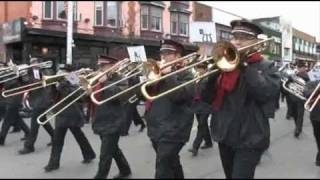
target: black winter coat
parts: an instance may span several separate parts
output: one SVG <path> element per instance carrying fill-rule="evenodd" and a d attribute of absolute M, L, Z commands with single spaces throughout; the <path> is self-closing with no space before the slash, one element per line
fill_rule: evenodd
<path fill-rule="evenodd" d="M 127 95 L 123 95 L 119 97 L 103 104 L 96 107 L 96 111 L 95 118 L 93 121 L 92 126 L 94 133 L 101 135 L 112 134 L 117 133 L 121 134 L 124 133 L 125 129 L 125 121 L 126 115 L 124 106 L 127 100 Z M 122 88 L 126 88 L 123 85 L 121 89 L 119 86 L 112 86 L 112 87 L 106 90 L 101 92 L 101 99 L 105 99 L 121 91 Z M 112 80 L 108 80 L 107 82 L 103 83 L 103 87 L 116 81 L 120 77 L 117 77 Z"/>
<path fill-rule="evenodd" d="M 67 108 L 56 117 L 55 126 L 58 127 L 81 127 L 83 126 L 85 121 L 85 117 L 83 109 L 81 103 L 82 103 L 81 99 L 80 99 Z M 65 80 L 63 80 L 58 84 L 57 88 L 58 96 L 60 100 L 68 95 L 79 87 L 78 85 L 72 85 L 69 81 Z M 75 95 L 71 97 L 73 99 L 78 96 L 80 95 L 80 93 L 76 93 Z M 65 103 L 64 103 L 60 106 L 65 106 L 70 100 Z M 81 92 L 83 92 L 82 89 Z"/>
<path fill-rule="evenodd" d="M 276 68 L 269 62 L 264 60 L 259 62 L 250 64 L 249 66 L 240 68 L 240 74 L 237 86 L 233 92 L 225 95 L 221 110 L 213 113 L 212 117 L 215 121 L 211 121 L 212 138 L 216 141 L 235 148 L 252 148 L 265 149 L 269 146 L 270 140 L 270 130 L 268 118 L 272 118 L 274 116 L 275 108 L 275 98 L 280 89 L 280 75 Z M 205 100 L 211 105 L 216 89 L 216 80 L 218 76 L 214 75 L 209 77 L 207 86 L 204 90 Z"/>
<path fill-rule="evenodd" d="M 48 86 L 48 87 L 35 90 L 29 92 L 29 98 L 30 106 L 34 109 L 46 109 L 53 105 L 53 95 L 54 89 L 53 91 L 54 86 Z M 28 83 L 33 83 L 41 81 L 43 75 L 53 75 L 53 71 L 49 69 L 40 69 L 39 72 L 40 76 L 40 80 L 34 78 L 33 71 L 31 68 L 28 72 L 28 76 L 25 78 Z"/>
<path fill-rule="evenodd" d="M 190 136 L 191 131 L 194 118 L 194 114 L 191 108 L 192 100 L 194 93 L 194 85 L 189 85 L 168 95 L 162 97 L 153 101 L 150 110 L 146 112 L 145 116 L 147 125 L 148 133 L 149 138 L 154 141 L 163 142 L 180 142 L 184 143 L 188 141 Z M 159 82 L 157 92 L 162 92 L 166 90 L 176 86 L 192 78 L 191 74 L 180 74 L 180 76 L 175 75 L 165 80 Z"/>

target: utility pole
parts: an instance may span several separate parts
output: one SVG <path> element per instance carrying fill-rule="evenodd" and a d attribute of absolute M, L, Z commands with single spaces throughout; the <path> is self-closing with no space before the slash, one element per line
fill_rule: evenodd
<path fill-rule="evenodd" d="M 67 45 L 66 64 L 72 65 L 72 53 L 73 37 L 73 1 L 68 1 L 68 7 L 67 14 L 68 18 L 67 25 Z"/>

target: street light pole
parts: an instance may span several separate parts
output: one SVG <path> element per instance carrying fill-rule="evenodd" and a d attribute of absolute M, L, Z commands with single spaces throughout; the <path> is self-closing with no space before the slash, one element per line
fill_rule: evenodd
<path fill-rule="evenodd" d="M 72 63 L 72 52 L 73 36 L 73 1 L 68 1 L 68 9 L 67 13 L 68 17 L 67 28 L 67 46 L 66 63 L 67 64 L 71 65 Z"/>

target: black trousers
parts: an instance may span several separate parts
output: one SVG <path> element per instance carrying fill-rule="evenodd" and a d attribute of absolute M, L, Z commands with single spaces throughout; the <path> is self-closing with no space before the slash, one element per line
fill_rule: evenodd
<path fill-rule="evenodd" d="M 208 124 L 208 120 L 209 114 L 196 114 L 197 119 L 198 123 L 198 128 L 197 132 L 196 137 L 193 143 L 193 148 L 195 149 L 199 149 L 200 146 L 203 140 L 204 140 L 206 145 L 212 145 L 212 142 L 210 133 Z"/>
<path fill-rule="evenodd" d="M 293 112 L 292 108 L 294 107 L 292 107 L 293 103 L 292 100 L 290 96 L 286 94 L 285 96 L 286 98 L 287 111 L 286 116 L 289 117 L 293 117 Z"/>
<path fill-rule="evenodd" d="M 316 141 L 317 149 L 318 153 L 317 153 L 316 161 L 320 161 L 320 155 L 317 155 L 320 154 L 320 122 L 318 121 L 311 120 L 312 125 L 313 129 L 313 133 Z"/>
<path fill-rule="evenodd" d="M 30 132 L 29 128 L 20 116 L 19 113 L 19 107 L 8 107 L 6 110 L 6 111 L 3 123 L 1 129 L 0 135 L 0 139 L 2 139 L 2 141 L 5 141 L 7 135 L 10 128 L 13 124 L 17 124 L 24 132 L 27 137 Z"/>
<path fill-rule="evenodd" d="M 183 169 L 181 164 L 180 161 L 179 153 L 184 145 L 184 143 L 174 142 L 160 142 L 152 141 L 152 144 L 154 149 L 156 153 L 156 163 L 155 178 L 158 179 L 167 179 L 171 178 L 171 179 L 175 178 L 179 179 L 183 179 L 184 177 Z"/>
<path fill-rule="evenodd" d="M 118 142 L 119 142 L 120 134 L 111 134 L 109 135 L 100 135 L 101 142 L 100 155 L 100 159 L 99 164 L 98 171 L 95 177 L 97 179 L 103 179 L 107 178 L 108 175 L 111 167 L 112 159 L 114 159 L 121 174 L 127 174 L 131 172 L 131 170 L 129 164 L 124 155 L 119 147 Z"/>
<path fill-rule="evenodd" d="M 37 117 L 45 111 L 47 109 L 34 109 L 33 113 L 32 111 L 31 124 L 30 129 L 30 133 L 25 142 L 24 145 L 25 148 L 33 149 L 34 147 L 35 142 L 37 138 L 40 125 L 39 125 L 37 121 Z M 43 126 L 49 135 L 50 135 L 52 141 L 54 135 L 54 131 L 52 126 L 51 126 L 50 122 L 49 122 L 44 125 Z M 45 121 L 46 119 L 46 117 L 45 117 L 40 121 Z"/>
<path fill-rule="evenodd" d="M 305 112 L 304 106 L 304 102 L 302 101 L 293 101 L 292 104 L 292 115 L 294 119 L 296 128 L 296 131 L 300 132 L 302 131 L 304 115 L 304 110 Z"/>
<path fill-rule="evenodd" d="M 126 106 L 126 131 L 124 132 L 128 132 L 130 128 L 132 121 L 132 119 L 134 123 L 135 125 L 136 126 L 141 125 L 145 125 L 144 121 L 143 121 L 138 112 L 137 107 L 137 103 L 128 103 Z"/>
<path fill-rule="evenodd" d="M 53 141 L 50 159 L 49 161 L 49 165 L 58 166 L 60 165 L 60 159 L 64 143 L 65 136 L 68 129 L 70 129 L 71 132 L 75 138 L 78 144 L 79 145 L 84 159 L 89 159 L 95 157 L 95 153 L 90 144 L 88 140 L 83 132 L 80 127 L 69 127 L 71 128 L 65 127 L 56 127 L 54 131 Z"/>
<path fill-rule="evenodd" d="M 219 142 L 219 146 L 220 156 L 225 174 L 227 179 L 234 178 L 238 178 L 253 179 L 254 177 L 255 169 L 258 163 L 263 152 L 263 150 L 251 149 L 234 149 L 224 144 L 220 143 Z"/>
<path fill-rule="evenodd" d="M 0 106 L 0 123 L 5 116 L 6 107 L 1 105 Z"/>

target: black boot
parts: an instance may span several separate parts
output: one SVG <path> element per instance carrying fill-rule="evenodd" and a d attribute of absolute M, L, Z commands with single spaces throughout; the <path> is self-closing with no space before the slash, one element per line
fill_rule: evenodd
<path fill-rule="evenodd" d="M 21 150 L 19 150 L 19 154 L 21 154 L 22 155 L 31 153 L 35 151 L 34 148 L 35 147 L 27 148 L 25 147 Z"/>
<path fill-rule="evenodd" d="M 144 123 L 142 124 L 141 125 L 139 132 L 143 132 L 144 128 L 145 128 L 145 124 Z"/>
<path fill-rule="evenodd" d="M 205 144 L 205 145 L 200 148 L 202 149 L 206 149 L 214 147 L 213 146 L 213 144 Z"/>
<path fill-rule="evenodd" d="M 187 151 L 192 152 L 192 156 L 197 156 L 198 154 L 198 150 L 194 148 L 192 148 Z"/>
<path fill-rule="evenodd" d="M 320 153 L 318 152 L 316 157 L 316 161 L 315 162 L 316 166 L 320 166 Z"/>
<path fill-rule="evenodd" d="M 84 164 L 88 164 L 97 157 L 96 156 L 95 154 L 90 157 L 86 158 L 81 162 Z"/>
<path fill-rule="evenodd" d="M 51 163 L 53 164 L 49 163 L 48 165 L 44 167 L 46 173 L 47 172 L 51 172 L 51 171 L 59 169 L 59 164 L 55 164 Z"/>
<path fill-rule="evenodd" d="M 1 137 L 0 138 L 0 145 L 3 146 L 5 142 L 5 138 Z"/>

